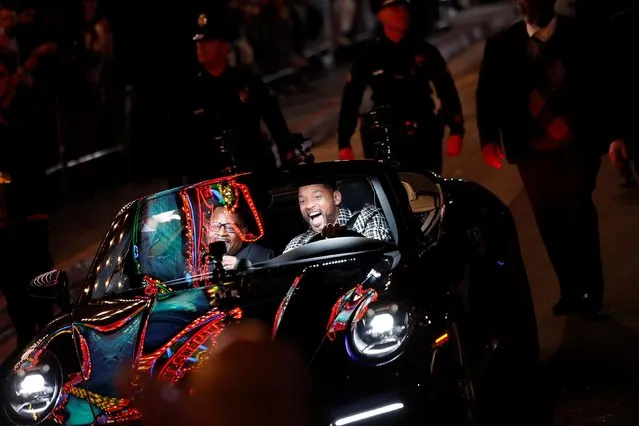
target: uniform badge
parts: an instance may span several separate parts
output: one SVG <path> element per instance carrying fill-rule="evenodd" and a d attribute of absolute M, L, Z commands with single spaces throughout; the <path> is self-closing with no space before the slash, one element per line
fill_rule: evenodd
<path fill-rule="evenodd" d="M 207 25 L 208 19 L 206 14 L 200 14 L 198 17 L 198 24 L 200 27 L 204 27 Z"/>
<path fill-rule="evenodd" d="M 247 88 L 242 88 L 239 92 L 239 97 L 241 101 L 241 102 L 245 103 L 248 102 L 249 98 L 249 89 Z"/>
<path fill-rule="evenodd" d="M 419 67 L 423 67 L 426 61 L 426 58 L 424 54 L 416 54 L 414 60 L 415 58 L 415 62 Z"/>

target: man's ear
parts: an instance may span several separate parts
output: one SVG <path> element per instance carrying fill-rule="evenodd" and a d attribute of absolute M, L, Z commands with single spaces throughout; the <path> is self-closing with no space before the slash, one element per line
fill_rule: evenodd
<path fill-rule="evenodd" d="M 340 206 L 342 201 L 342 195 L 340 191 L 337 190 L 333 192 L 333 200 L 335 205 Z"/>

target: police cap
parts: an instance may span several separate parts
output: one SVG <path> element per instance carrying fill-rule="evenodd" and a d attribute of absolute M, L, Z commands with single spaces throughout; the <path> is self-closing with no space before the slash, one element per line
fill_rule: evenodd
<path fill-rule="evenodd" d="M 220 40 L 232 42 L 234 38 L 234 32 L 231 26 L 228 8 L 223 6 L 204 8 L 197 14 L 196 21 L 197 29 L 193 37 L 193 41 Z"/>
<path fill-rule="evenodd" d="M 374 13 L 376 14 L 384 8 L 390 6 L 398 4 L 405 4 L 406 6 L 410 6 L 410 0 L 375 0 L 371 2 Z"/>

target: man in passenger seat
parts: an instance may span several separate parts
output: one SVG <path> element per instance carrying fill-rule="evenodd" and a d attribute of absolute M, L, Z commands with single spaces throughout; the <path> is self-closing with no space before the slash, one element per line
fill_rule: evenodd
<path fill-rule="evenodd" d="M 320 183 L 300 187 L 298 191 L 299 207 L 303 218 L 309 225 L 309 229 L 291 240 L 283 252 L 286 252 L 306 244 L 317 235 L 321 234 L 324 238 L 337 237 L 347 230 L 351 230 L 365 237 L 385 241 L 393 241 L 393 237 L 386 219 L 382 211 L 370 204 L 365 204 L 359 212 L 353 212 L 342 204 L 342 195 L 334 183 Z"/>
<path fill-rule="evenodd" d="M 222 264 L 225 270 L 230 270 L 237 269 L 239 265 L 244 264 L 244 268 L 256 263 L 263 262 L 272 259 L 274 255 L 273 251 L 264 247 L 257 243 L 248 243 L 242 240 L 236 230 L 246 232 L 247 228 L 245 221 L 252 216 L 245 212 L 229 212 L 223 207 L 218 207 L 214 210 L 210 224 L 211 242 L 221 241 L 225 243 L 227 252 L 222 259 Z"/>

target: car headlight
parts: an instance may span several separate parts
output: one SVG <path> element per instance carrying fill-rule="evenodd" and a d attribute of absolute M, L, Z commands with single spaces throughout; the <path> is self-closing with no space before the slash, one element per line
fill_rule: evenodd
<path fill-rule="evenodd" d="M 62 378 L 60 366 L 56 357 L 45 350 L 40 356 L 37 365 L 22 365 L 10 372 L 5 395 L 5 411 L 11 420 L 22 425 L 39 423 L 51 413 L 60 395 Z"/>
<path fill-rule="evenodd" d="M 411 333 L 413 326 L 412 315 L 410 311 L 400 303 L 389 302 L 391 303 L 375 303 L 368 306 L 363 314 L 355 315 L 346 342 L 347 348 L 352 355 L 372 361 L 379 365 L 390 362 L 397 358 L 402 352 L 403 347 Z"/>

